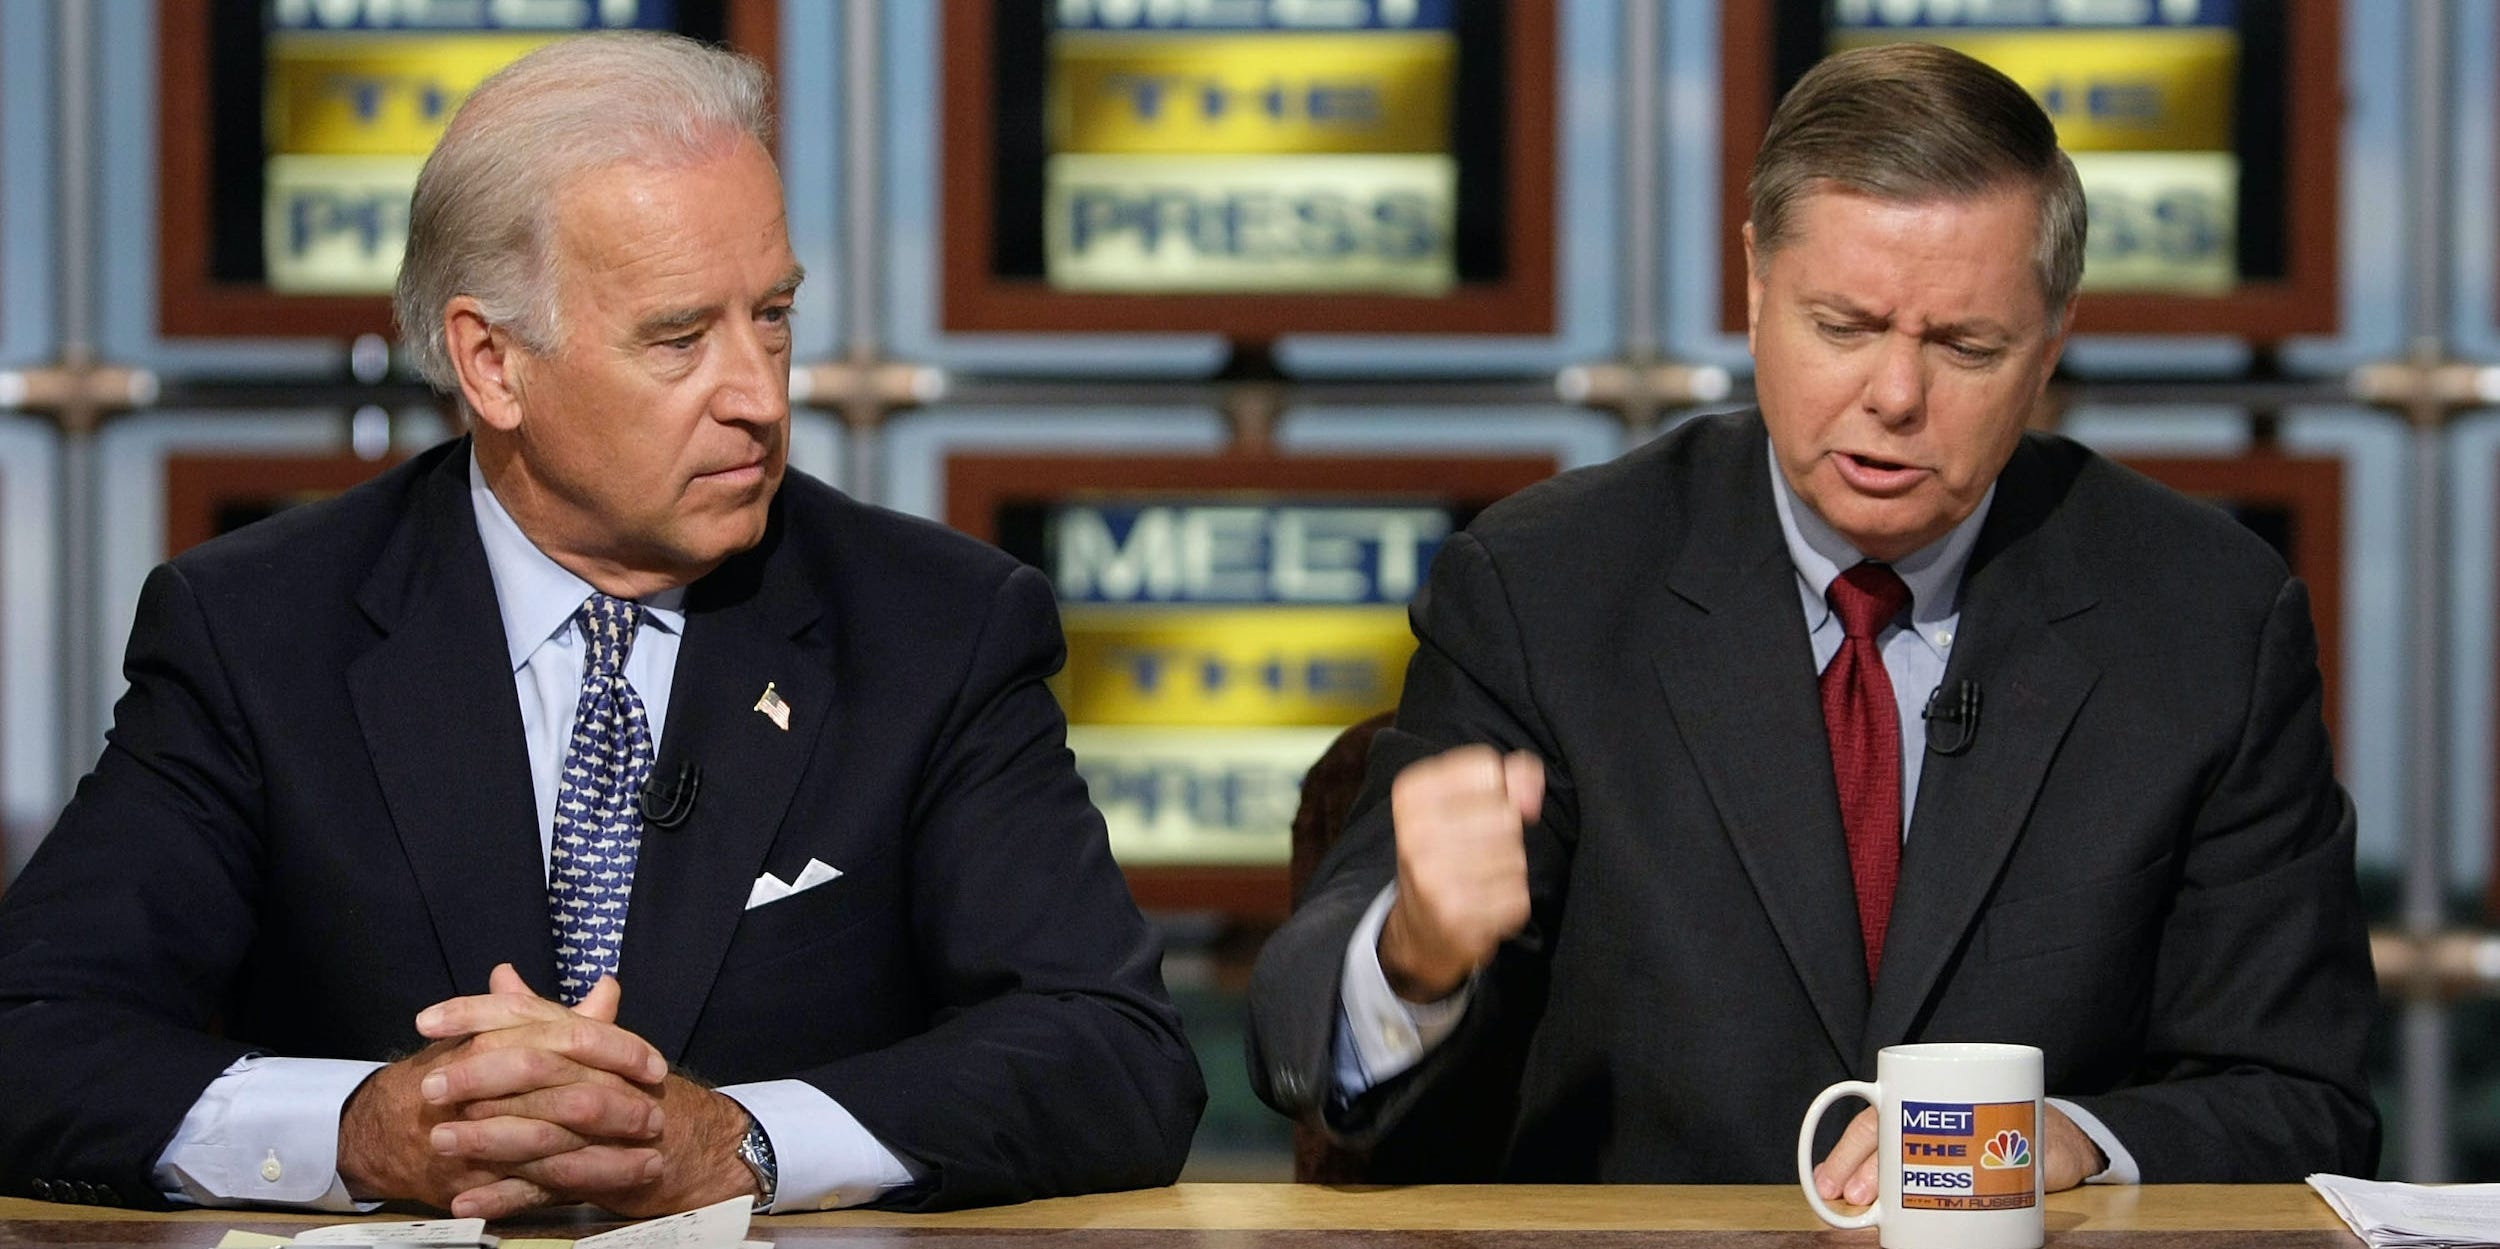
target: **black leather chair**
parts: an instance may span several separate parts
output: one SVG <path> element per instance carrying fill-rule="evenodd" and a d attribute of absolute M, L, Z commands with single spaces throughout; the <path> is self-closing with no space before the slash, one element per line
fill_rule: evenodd
<path fill-rule="evenodd" d="M 1381 712 L 1345 729 L 1307 772 L 1292 827 L 1290 882 L 1297 903 L 1325 854 L 1343 832 L 1365 775 L 1372 738 L 1393 721 L 1394 712 Z M 1327 1183 L 1359 1183 L 1365 1181 L 1368 1162 L 1366 1153 L 1334 1144 L 1326 1134 L 1304 1123 L 1295 1132 L 1295 1177 L 1298 1182 Z"/>

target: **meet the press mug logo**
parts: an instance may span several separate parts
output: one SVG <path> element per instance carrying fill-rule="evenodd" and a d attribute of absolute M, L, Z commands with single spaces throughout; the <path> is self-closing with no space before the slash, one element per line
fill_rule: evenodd
<path fill-rule="evenodd" d="M 2038 1132 L 2035 1101 L 1995 1103 L 1904 1102 L 1901 1113 L 1901 1206 L 1911 1209 L 1958 1210 L 2000 1210 L 2029 1208 L 2037 1203 L 2037 1184 L 2031 1140 Z"/>

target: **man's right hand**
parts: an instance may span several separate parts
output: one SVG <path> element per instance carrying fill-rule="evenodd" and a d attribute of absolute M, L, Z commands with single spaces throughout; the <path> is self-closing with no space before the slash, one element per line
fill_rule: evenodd
<path fill-rule="evenodd" d="M 651 1139 L 660 1131 L 659 1088 L 667 1064 L 645 1041 L 612 1026 L 620 989 L 607 978 L 571 1010 L 536 998 L 506 965 L 489 979 L 502 1012 L 528 1020 L 472 1034 L 457 1026 L 462 1007 L 488 999 L 454 999 L 429 1010 L 451 1015 L 423 1031 L 442 1038 L 415 1055 L 381 1068 L 350 1097 L 341 1119 L 338 1169 L 352 1194 L 362 1199 L 415 1200 L 467 1217 L 497 1218 L 549 1202 L 564 1191 L 623 1188 L 656 1177 L 662 1157 L 654 1150 L 613 1143 Z M 468 1104 L 521 1098 L 532 1117 L 509 1115 L 477 1121 L 463 1119 Z"/>
<path fill-rule="evenodd" d="M 1427 1002 L 1449 995 L 1490 958 L 1501 941 L 1519 932 L 1531 915 L 1524 831 L 1541 813 L 1545 780 L 1541 759 L 1524 751 L 1504 755 L 1481 745 L 1460 747 L 1407 766 L 1394 780 L 1391 799 L 1398 860 L 1397 897 L 1385 921 L 1377 951 L 1391 988 L 1408 1001 Z"/>

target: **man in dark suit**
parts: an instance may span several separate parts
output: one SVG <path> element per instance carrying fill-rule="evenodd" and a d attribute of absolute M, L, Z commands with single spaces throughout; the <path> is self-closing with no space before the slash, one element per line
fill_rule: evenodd
<path fill-rule="evenodd" d="M 338 1209 L 401 1198 L 491 1217 L 550 1201 L 586 1200 L 639 1215 L 750 1195 L 769 1210 L 871 1201 L 932 1208 L 1170 1182 L 1184 1159 L 1204 1088 L 1159 979 L 1158 944 L 1123 887 L 1043 681 L 1063 657 L 1050 590 L 1038 574 L 959 534 L 858 504 L 785 468 L 791 307 L 801 273 L 788 245 L 760 66 L 671 36 L 601 36 L 552 45 L 477 90 L 420 178 L 398 306 L 420 368 L 460 397 L 476 431 L 346 494 L 193 550 L 154 572 L 142 596 L 109 746 L 0 909 L 0 1171 L 8 1192 L 110 1204 L 275 1202 Z"/>
<path fill-rule="evenodd" d="M 1347 833 L 1261 959 L 1253 983 L 1252 1074 L 1270 1103 L 1370 1151 L 1377 1177 L 1773 1183 L 1792 1176 L 1797 1119 L 1826 1083 L 1872 1076 L 1881 1047 L 1919 1041 L 2022 1041 L 2046 1052 L 2045 1182 L 2275 1180 L 2373 1167 L 2379 1131 L 2361 1069 L 2375 994 L 2353 879 L 2353 810 L 2333 778 L 2307 594 L 2271 550 L 2230 520 L 2058 438 L 2023 432 L 2062 349 L 2082 264 L 2082 192 L 2045 116 L 2014 83 L 1958 53 L 1910 44 L 1835 56 L 1808 74 L 1778 109 L 1758 158 L 1745 241 L 1760 411 L 1696 420 L 1612 463 L 1523 491 L 1446 545 L 1411 612 L 1420 647 Z M 1874 1118 L 1823 1130 L 1818 1188 L 1863 1204 L 1874 1197 Z"/>

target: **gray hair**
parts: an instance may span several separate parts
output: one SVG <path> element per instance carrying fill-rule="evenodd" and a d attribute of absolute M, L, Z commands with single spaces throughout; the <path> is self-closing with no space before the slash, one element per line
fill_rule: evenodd
<path fill-rule="evenodd" d="M 673 34 L 621 31 L 571 37 L 533 51 L 488 78 L 468 96 L 424 165 L 414 189 L 407 243 L 393 298 L 395 315 L 413 367 L 438 390 L 460 393 L 443 331 L 443 309 L 457 295 L 475 298 L 489 323 L 509 328 L 526 348 L 544 354 L 562 343 L 563 329 L 556 304 L 557 268 L 553 207 L 566 184 L 585 173 L 624 162 L 665 166 L 698 163 L 751 138 L 771 154 L 770 78 L 754 59 Z"/>
<path fill-rule="evenodd" d="M 2027 92 L 1998 70 L 1957 51 L 1923 43 L 1897 43 L 1851 50 L 1828 57 L 1809 70 L 1779 103 L 1759 150 L 1748 189 L 1756 252 L 1766 255 L 1792 240 L 1792 212 L 1801 198 L 1830 184 L 1892 203 L 1966 200 L 2011 188 L 2036 192 L 2040 215 L 2034 261 L 2039 286 L 2054 320 L 2071 305 L 2082 279 L 2087 218 L 2083 191 L 2073 162 L 2059 149 L 2053 123 Z"/>

